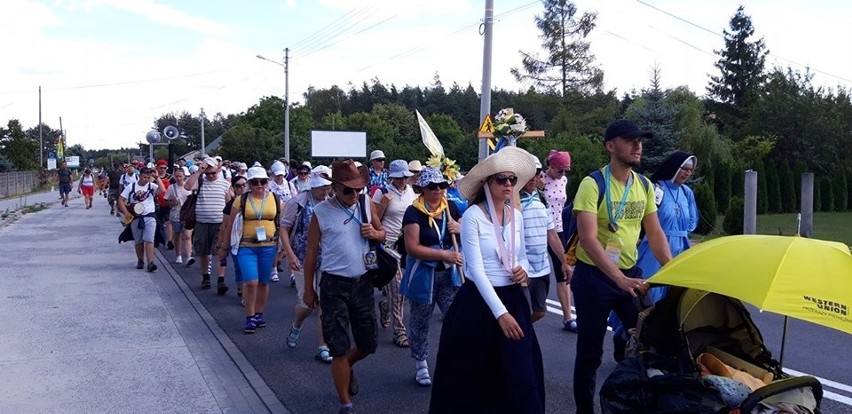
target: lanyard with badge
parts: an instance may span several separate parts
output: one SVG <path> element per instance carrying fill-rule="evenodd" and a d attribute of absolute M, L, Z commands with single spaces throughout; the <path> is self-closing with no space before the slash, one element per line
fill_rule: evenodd
<path fill-rule="evenodd" d="M 265 203 L 267 199 L 267 195 L 265 192 L 263 198 L 261 202 L 260 209 L 257 209 L 253 197 L 249 196 L 247 197 L 250 204 L 255 214 L 256 219 L 254 219 L 260 223 L 255 228 L 256 235 L 255 242 L 259 243 L 267 241 L 267 237 L 265 229 L 261 222 L 264 211 Z"/>
<path fill-rule="evenodd" d="M 632 171 L 630 173 L 620 202 L 616 210 L 615 216 L 612 212 L 612 203 L 610 193 L 610 188 L 611 174 L 609 165 L 607 165 L 604 172 L 605 176 L 605 186 L 606 208 L 609 222 L 608 229 L 612 233 L 606 242 L 605 251 L 607 256 L 612 263 L 617 264 L 624 246 L 622 241 L 617 235 L 619 228 L 617 221 L 622 215 L 624 211 L 629 193 L 633 182 Z"/>
<path fill-rule="evenodd" d="M 371 249 L 368 240 L 364 237 L 364 241 L 367 246 L 366 250 L 362 256 L 365 267 L 368 270 L 373 270 L 378 268 L 377 255 L 374 249 Z M 339 208 L 345 212 L 350 217 L 344 221 L 344 225 L 356 219 L 355 214 L 352 209 L 346 208 L 335 196 L 335 201 Z M 367 218 L 368 216 L 366 212 L 360 209 L 362 204 L 359 196 L 359 202 L 357 202 L 355 210 L 363 213 L 364 219 L 362 220 L 358 220 L 359 224 L 369 224 Z M 366 203 L 363 204 L 366 210 Z"/>

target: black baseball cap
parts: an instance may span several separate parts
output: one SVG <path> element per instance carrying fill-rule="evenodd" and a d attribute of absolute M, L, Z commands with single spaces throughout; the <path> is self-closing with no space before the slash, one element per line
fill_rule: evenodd
<path fill-rule="evenodd" d="M 607 142 L 618 137 L 630 140 L 631 139 L 635 139 L 640 137 L 645 138 L 652 138 L 654 133 L 640 129 L 636 123 L 627 119 L 621 119 L 610 123 L 605 132 L 605 142 Z"/>

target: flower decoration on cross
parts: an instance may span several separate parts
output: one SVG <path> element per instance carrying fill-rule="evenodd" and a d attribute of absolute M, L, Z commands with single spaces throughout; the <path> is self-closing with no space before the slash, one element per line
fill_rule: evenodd
<path fill-rule="evenodd" d="M 494 119 L 493 134 L 495 139 L 497 139 L 497 143 L 495 151 L 499 151 L 499 149 L 507 145 L 516 147 L 517 139 L 524 135 L 527 130 L 527 126 L 526 121 L 521 114 L 514 112 L 513 108 L 504 108 L 498 112 Z"/>

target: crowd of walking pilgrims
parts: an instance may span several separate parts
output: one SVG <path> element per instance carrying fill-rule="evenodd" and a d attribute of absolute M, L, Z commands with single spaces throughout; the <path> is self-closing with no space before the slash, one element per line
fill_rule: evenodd
<path fill-rule="evenodd" d="M 572 158 L 568 151 L 552 150 L 541 158 L 510 145 L 487 157 L 463 175 L 448 168 L 425 166 L 418 160 L 390 160 L 379 150 L 372 151 L 365 165 L 350 158 L 315 167 L 306 161 L 292 168 L 284 158 L 268 166 L 227 161 L 217 157 L 178 161 L 173 167 L 161 159 L 151 168 L 131 163 L 103 172 L 96 180 L 87 172 L 79 181 L 89 207 L 95 186 L 108 200 L 111 212 L 127 224 L 120 240 L 134 242 L 138 269 L 155 272 L 154 243 L 176 250 L 176 265 L 199 266 L 201 289 L 215 289 L 219 295 L 226 295 L 225 270 L 229 259 L 234 264 L 237 292 L 245 309 L 244 333 L 253 334 L 268 324 L 264 314 L 271 282 L 283 280 L 296 288 L 298 299 L 292 320 L 273 322 L 291 324 L 285 345 L 295 349 L 307 318 L 316 311 L 321 337 L 317 338 L 315 359 L 329 364 L 342 413 L 356 412 L 351 399 L 360 391 L 353 367 L 377 350 L 378 325 L 392 329 L 395 345 L 411 350 L 413 381 L 431 389 L 430 413 L 544 413 L 546 400 L 541 351 L 533 324 L 545 316 L 551 284 L 563 309 L 563 329 L 577 334 L 572 390 L 578 413 L 593 413 L 597 371 L 602 362 L 603 344 L 608 324 L 614 327 L 615 358 L 623 358 L 628 328 L 637 325 L 636 296 L 658 301 L 663 295 L 643 282 L 674 256 L 689 247 L 688 234 L 696 228 L 698 214 L 692 191 L 685 184 L 697 166 L 696 156 L 677 150 L 649 179 L 633 170 L 640 165 L 644 139 L 653 135 L 627 120 L 616 120 L 607 127 L 603 141 L 611 160 L 583 178 L 572 201 L 565 195 Z M 368 274 L 376 264 L 376 246 L 400 262 L 397 273 L 378 296 Z M 438 344 L 429 344 L 430 317 L 437 306 L 444 315 Z M 566 245 L 573 234 L 580 242 L 566 254 Z M 438 352 L 434 369 L 426 363 L 430 352 Z M 572 298 L 579 320 L 572 317 Z"/>

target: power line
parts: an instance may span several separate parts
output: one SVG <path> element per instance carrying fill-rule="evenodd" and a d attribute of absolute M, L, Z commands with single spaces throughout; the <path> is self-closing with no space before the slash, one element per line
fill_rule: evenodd
<path fill-rule="evenodd" d="M 321 33 L 325 30 L 334 25 L 340 21 L 342 21 L 351 14 L 357 10 L 363 10 L 361 9 L 352 9 L 343 15 L 339 17 L 327 25 L 319 29 L 315 32 L 307 36 L 301 40 L 292 45 L 290 49 L 296 49 L 298 48 L 313 37 Z"/>
<path fill-rule="evenodd" d="M 396 17 L 398 15 L 392 15 L 359 31 L 354 33 L 351 35 L 337 41 L 328 44 L 322 47 L 309 52 L 303 55 L 305 57 L 309 56 L 313 54 L 328 48 L 338 43 L 356 36 L 364 32 L 380 25 Z"/>
<path fill-rule="evenodd" d="M 43 88 L 43 91 L 59 91 L 83 89 L 117 86 L 155 82 L 167 80 L 180 79 L 219 73 L 222 72 L 218 70 L 216 71 L 201 72 L 157 78 L 137 80 L 118 81 L 99 84 L 82 85 L 54 88 Z M 7 94 L 11 94 L 32 93 L 32 90 L 11 91 L 1 92 L 0 95 Z"/>
<path fill-rule="evenodd" d="M 426 50 L 431 47 L 433 47 L 439 42 L 431 42 L 426 46 L 420 46 L 407 49 L 381 62 L 365 66 L 356 71 L 359 72 L 396 60 L 411 56 Z M 540 4 L 539 1 L 534 1 L 499 14 L 494 16 L 495 21 L 499 19 L 522 11 L 536 5 Z M 445 35 L 441 39 L 447 38 L 464 32 L 477 27 L 482 23 L 480 22 L 476 22 L 462 27 L 452 32 Z"/>
<path fill-rule="evenodd" d="M 852 79 L 848 79 L 844 77 L 832 74 L 814 67 L 800 63 L 789 58 L 783 57 L 769 51 L 767 55 L 794 65 L 805 68 L 810 71 L 840 80 L 848 83 L 852 83 Z M 694 27 L 725 39 L 723 35 L 713 31 L 695 23 L 664 10 L 647 3 L 642 0 L 635 0 L 639 3 L 678 20 L 688 24 Z M 707 52 L 685 42 L 676 37 L 675 39 L 706 54 Z"/>
<path fill-rule="evenodd" d="M 369 18 L 372 7 L 368 8 L 362 9 L 350 17 L 349 21 L 340 24 L 333 28 L 328 30 L 323 34 L 312 39 L 300 47 L 300 52 L 309 53 L 331 41 L 350 30 Z M 352 21 L 357 18 L 358 20 Z"/>

